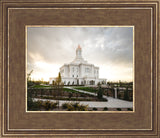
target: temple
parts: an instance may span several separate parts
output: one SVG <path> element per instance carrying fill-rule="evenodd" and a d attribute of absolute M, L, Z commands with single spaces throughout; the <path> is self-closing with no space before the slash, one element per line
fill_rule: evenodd
<path fill-rule="evenodd" d="M 100 79 L 99 76 L 99 67 L 98 67 L 93 64 L 88 63 L 87 61 L 83 59 L 82 54 L 82 49 L 80 45 L 79 44 L 76 50 L 76 56 L 74 60 L 70 63 L 68 64 L 64 64 L 61 68 L 60 66 L 60 70 L 62 81 L 64 84 L 65 85 L 98 85 L 96 84 L 100 83 L 106 84 L 106 79 Z M 55 82 L 55 78 L 50 78 L 50 83 L 51 85 L 54 80 Z"/>

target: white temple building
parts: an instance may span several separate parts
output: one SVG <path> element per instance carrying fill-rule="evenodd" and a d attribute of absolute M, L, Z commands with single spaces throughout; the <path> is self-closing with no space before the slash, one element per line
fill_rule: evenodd
<path fill-rule="evenodd" d="M 68 64 L 64 64 L 61 68 L 60 66 L 60 70 L 62 81 L 64 84 L 65 85 L 98 85 L 96 84 L 100 83 L 106 84 L 106 79 L 100 79 L 99 76 L 99 67 L 96 66 L 87 62 L 87 61 L 83 59 L 82 54 L 82 49 L 79 44 L 76 50 L 76 56 L 74 60 L 70 63 Z M 52 82 L 56 80 L 56 78 L 50 78 L 49 83 L 52 84 Z"/>

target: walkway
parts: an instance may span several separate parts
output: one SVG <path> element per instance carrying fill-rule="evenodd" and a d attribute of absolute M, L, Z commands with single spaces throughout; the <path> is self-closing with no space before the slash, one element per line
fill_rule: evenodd
<path fill-rule="evenodd" d="M 103 95 L 103 98 L 109 99 L 108 100 L 107 102 L 93 101 L 77 101 L 81 104 L 88 105 L 88 107 L 105 108 L 103 107 L 114 108 L 133 108 L 133 102 L 126 101 L 124 100 L 117 99 L 110 97 L 106 97 L 108 96 Z M 71 87 L 64 87 L 66 88 L 74 90 L 80 92 L 96 96 L 97 94 L 90 92 L 89 92 L 82 90 L 78 90 Z M 77 102 L 75 101 L 71 101 L 59 100 L 60 107 L 63 103 L 70 102 Z M 49 99 L 42 99 L 34 98 L 35 101 L 39 100 L 46 101 Z M 54 102 L 58 101 L 56 100 L 50 100 L 48 101 Z"/>
<path fill-rule="evenodd" d="M 78 103 L 86 105 L 88 105 L 88 107 L 92 107 L 93 109 L 93 107 L 100 108 L 108 107 L 109 108 L 132 108 L 133 106 L 133 102 L 130 102 L 122 100 L 116 99 L 109 97 L 108 98 L 108 102 L 103 102 L 87 101 L 78 101 Z M 34 101 L 40 100 L 45 101 L 57 102 L 57 100 L 44 99 L 34 98 Z M 77 101 L 71 101 L 59 100 L 59 105 L 61 106 L 62 104 L 67 102 L 70 103 L 70 102 L 74 103 Z"/>
<path fill-rule="evenodd" d="M 72 87 L 63 87 L 66 88 L 77 91 L 78 92 L 84 93 L 92 95 L 97 96 L 97 94 L 92 92 L 85 91 L 83 90 L 75 89 Z M 103 94 L 103 98 L 106 98 L 108 96 L 104 96 Z"/>

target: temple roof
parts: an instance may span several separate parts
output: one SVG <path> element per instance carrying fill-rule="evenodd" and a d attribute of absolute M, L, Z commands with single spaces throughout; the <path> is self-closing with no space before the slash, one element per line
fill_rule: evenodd
<path fill-rule="evenodd" d="M 82 58 L 76 58 L 70 63 L 75 64 L 88 63 L 87 61 L 86 61 Z"/>

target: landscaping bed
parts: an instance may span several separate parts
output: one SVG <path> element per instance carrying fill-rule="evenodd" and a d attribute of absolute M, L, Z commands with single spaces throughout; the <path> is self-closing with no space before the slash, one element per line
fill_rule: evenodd
<path fill-rule="evenodd" d="M 32 89 L 30 93 L 29 93 L 31 98 L 38 98 L 45 99 L 60 100 L 76 101 L 107 101 L 107 99 L 105 98 L 98 98 L 97 96 L 81 92 L 76 91 L 71 89 L 65 88 L 64 88 L 60 91 L 56 91 L 56 89 Z"/>
<path fill-rule="evenodd" d="M 31 111 L 133 111 L 133 109 L 131 108 L 110 108 L 106 107 L 102 108 L 92 107 L 88 107 L 88 105 L 84 105 L 79 103 L 80 102 L 67 102 L 62 104 L 62 107 L 61 105 L 60 107 L 58 102 L 45 101 L 39 100 L 35 100 L 29 99 L 27 104 L 28 104 L 28 109 L 26 110 Z"/>

